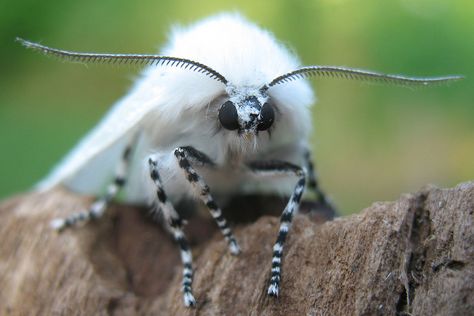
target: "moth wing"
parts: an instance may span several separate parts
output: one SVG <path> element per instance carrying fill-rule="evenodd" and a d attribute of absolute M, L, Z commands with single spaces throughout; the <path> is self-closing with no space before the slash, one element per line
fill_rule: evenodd
<path fill-rule="evenodd" d="M 148 89 L 147 84 L 142 84 L 138 82 L 129 94 L 117 102 L 99 124 L 76 145 L 53 170 L 49 175 L 37 184 L 37 188 L 42 191 L 46 190 L 58 185 L 63 185 L 77 192 L 96 195 L 101 193 L 106 185 L 112 180 L 115 168 L 122 156 L 124 150 L 136 133 L 140 131 L 143 118 L 155 108 L 160 99 L 160 89 Z"/>

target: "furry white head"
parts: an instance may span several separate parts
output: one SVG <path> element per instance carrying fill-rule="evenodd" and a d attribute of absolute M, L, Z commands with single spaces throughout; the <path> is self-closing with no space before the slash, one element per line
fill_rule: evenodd
<path fill-rule="evenodd" d="M 176 27 L 172 30 L 170 41 L 161 54 L 189 59 L 207 65 L 221 74 L 228 80 L 226 84 L 206 77 L 199 73 L 179 68 L 150 68 L 146 73 L 148 79 L 151 73 L 155 84 L 167 90 L 162 94 L 174 98 L 167 103 L 175 108 L 160 107 L 160 114 L 178 121 L 183 110 L 197 114 L 205 109 L 209 113 L 214 113 L 218 115 L 209 115 L 207 124 L 213 124 L 227 143 L 224 147 L 236 154 L 250 152 L 270 146 L 269 139 L 272 134 L 272 142 L 278 143 L 292 141 L 298 142 L 307 138 L 310 128 L 310 117 L 308 108 L 314 101 L 313 93 L 306 80 L 300 80 L 273 87 L 268 90 L 263 89 L 270 81 L 280 75 L 296 69 L 299 65 L 299 61 L 287 48 L 282 45 L 268 32 L 251 23 L 238 14 L 225 13 L 206 19 L 188 27 Z M 165 83 L 161 85 L 157 81 Z"/>

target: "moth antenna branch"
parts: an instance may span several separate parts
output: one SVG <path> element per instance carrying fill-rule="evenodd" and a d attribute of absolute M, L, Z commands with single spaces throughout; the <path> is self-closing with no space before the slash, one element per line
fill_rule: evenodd
<path fill-rule="evenodd" d="M 145 65 L 178 67 L 181 68 L 186 65 L 185 69 L 189 66 L 190 70 L 201 73 L 211 78 L 221 82 L 227 84 L 228 80 L 221 74 L 210 67 L 195 61 L 187 59 L 175 57 L 147 54 L 119 54 L 95 53 L 77 52 L 53 48 L 46 46 L 17 37 L 16 41 L 20 43 L 27 48 L 37 51 L 46 55 L 55 57 L 73 62 L 82 63 L 109 63 Z"/>
<path fill-rule="evenodd" d="M 439 84 L 445 84 L 451 82 L 462 80 L 465 77 L 457 75 L 453 75 L 436 77 L 412 77 L 400 75 L 386 74 L 360 69 L 335 66 L 307 66 L 279 76 L 266 85 L 262 88 L 264 91 L 276 85 L 304 78 L 315 77 L 332 77 L 370 82 L 376 82 L 404 86 L 429 86 Z"/>

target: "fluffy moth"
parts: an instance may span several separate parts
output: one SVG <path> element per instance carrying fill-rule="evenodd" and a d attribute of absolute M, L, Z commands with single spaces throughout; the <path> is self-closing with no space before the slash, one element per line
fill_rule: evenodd
<path fill-rule="evenodd" d="M 375 81 L 401 85 L 428 85 L 458 80 L 459 76 L 420 78 L 384 74 L 360 69 L 332 66 L 300 66 L 299 59 L 269 33 L 236 14 L 222 14 L 201 21 L 189 27 L 174 29 L 169 42 L 158 55 L 85 53 L 56 49 L 21 39 L 17 39 L 28 48 L 63 59 L 81 63 L 133 63 L 147 66 L 128 94 L 116 103 L 105 117 L 64 159 L 38 186 L 43 191 L 62 184 L 76 192 L 96 195 L 97 199 L 88 210 L 51 222 L 55 229 L 61 230 L 101 217 L 121 189 L 125 202 L 156 205 L 155 210 L 163 215 L 163 223 L 170 231 L 179 247 L 183 268 L 182 288 L 184 305 L 194 307 L 192 255 L 183 230 L 183 220 L 173 206 L 182 199 L 190 197 L 205 204 L 227 242 L 230 253 L 236 256 L 240 251 L 238 243 L 221 211 L 221 207 L 227 197 L 235 193 L 264 191 L 284 194 L 290 197 L 282 213 L 279 230 L 273 249 L 273 254 L 267 294 L 276 297 L 280 293 L 281 266 L 284 243 L 306 186 L 316 193 L 320 204 L 330 207 L 328 200 L 319 187 L 311 161 L 308 143 L 311 128 L 310 107 L 314 101 L 314 94 L 306 78 L 313 77 L 337 77 L 367 81 Z M 260 185 L 255 184 L 259 177 Z"/>

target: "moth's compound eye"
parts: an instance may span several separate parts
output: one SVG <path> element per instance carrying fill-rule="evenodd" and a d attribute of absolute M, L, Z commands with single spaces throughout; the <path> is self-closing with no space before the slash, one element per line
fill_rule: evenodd
<path fill-rule="evenodd" d="M 271 105 L 265 102 L 261 109 L 259 121 L 257 128 L 259 131 L 263 131 L 269 129 L 272 125 L 274 121 L 275 116 L 274 111 Z"/>
<path fill-rule="evenodd" d="M 239 128 L 238 118 L 238 114 L 234 104 L 230 101 L 226 101 L 222 106 L 219 111 L 218 117 L 220 122 L 225 129 L 231 130 L 235 130 Z"/>

